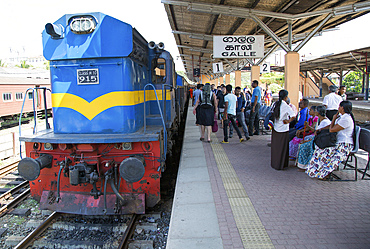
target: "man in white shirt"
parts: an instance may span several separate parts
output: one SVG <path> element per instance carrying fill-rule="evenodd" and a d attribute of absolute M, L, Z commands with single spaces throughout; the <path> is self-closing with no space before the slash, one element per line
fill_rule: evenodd
<path fill-rule="evenodd" d="M 341 96 L 340 96 L 336 93 L 338 89 L 338 87 L 334 85 L 330 85 L 329 88 L 330 93 L 324 97 L 323 101 L 323 105 L 327 108 L 326 115 L 330 120 L 332 120 L 334 115 L 338 112 L 339 105 L 342 100 Z"/>
<path fill-rule="evenodd" d="M 224 140 L 220 143 L 229 143 L 228 140 L 229 136 L 228 135 L 228 131 L 229 121 L 230 121 L 238 135 L 241 142 L 245 141 L 244 140 L 238 127 L 235 120 L 236 118 L 237 98 L 232 92 L 232 88 L 231 84 L 226 86 L 227 95 L 225 95 L 224 99 L 225 103 L 225 107 L 223 119 L 224 119 L 224 128 L 223 126 L 224 132 Z"/>

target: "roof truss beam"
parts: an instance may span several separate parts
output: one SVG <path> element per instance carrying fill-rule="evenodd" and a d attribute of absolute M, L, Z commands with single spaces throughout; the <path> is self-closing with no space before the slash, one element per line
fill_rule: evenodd
<path fill-rule="evenodd" d="M 191 51 L 196 52 L 207 53 L 212 54 L 213 52 L 213 50 L 211 49 L 206 49 L 202 47 L 190 46 L 181 45 L 177 45 L 177 47 L 182 48 L 189 49 Z"/>
<path fill-rule="evenodd" d="M 342 6 L 321 10 L 303 13 L 297 14 L 278 13 L 269 11 L 257 10 L 249 8 L 235 7 L 215 4 L 201 3 L 197 3 L 185 1 L 173 0 L 160 0 L 164 4 L 168 4 L 187 7 L 188 10 L 193 11 L 201 12 L 218 15 L 220 14 L 227 15 L 244 18 L 251 17 L 255 15 L 280 19 L 291 20 L 291 21 L 298 20 L 304 18 L 319 16 L 331 13 L 335 16 L 348 14 L 370 10 L 370 1 L 360 2 L 354 4 Z"/>

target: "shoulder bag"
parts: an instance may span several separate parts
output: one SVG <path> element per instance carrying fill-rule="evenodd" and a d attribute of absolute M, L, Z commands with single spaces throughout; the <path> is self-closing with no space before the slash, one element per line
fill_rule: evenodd
<path fill-rule="evenodd" d="M 336 146 L 337 138 L 337 132 L 330 132 L 329 129 L 325 129 L 323 130 L 322 130 L 315 136 L 313 145 L 314 144 L 316 144 L 320 149 L 324 149 L 324 148 Z"/>

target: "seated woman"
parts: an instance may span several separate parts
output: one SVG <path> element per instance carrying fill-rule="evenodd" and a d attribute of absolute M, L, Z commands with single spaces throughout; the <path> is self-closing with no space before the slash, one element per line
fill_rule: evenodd
<path fill-rule="evenodd" d="M 299 145 L 301 141 L 310 139 L 314 136 L 313 134 L 314 132 L 319 118 L 318 118 L 316 110 L 316 106 L 311 106 L 310 110 L 309 111 L 310 118 L 305 123 L 305 128 L 301 129 L 296 132 L 296 137 L 293 138 L 289 143 L 289 157 L 294 159 L 297 157 Z"/>
<path fill-rule="evenodd" d="M 313 135 L 309 136 L 305 140 L 300 143 L 298 153 L 297 162 L 297 166 L 301 169 L 306 169 L 308 164 L 312 157 L 314 151 L 313 146 L 313 139 L 314 137 L 317 133 L 317 131 L 321 131 L 323 129 L 329 129 L 331 122 L 326 116 L 326 107 L 322 105 L 323 106 L 318 106 L 316 109 L 316 114 L 320 121 L 318 126 L 317 129 Z"/>
<path fill-rule="evenodd" d="M 306 173 L 311 177 L 316 177 L 320 179 L 327 179 L 330 173 L 336 169 L 343 160 L 345 160 L 348 155 L 352 149 L 355 139 L 355 121 L 354 117 L 352 113 L 352 103 L 349 101 L 342 101 L 338 109 L 338 113 L 334 115 L 331 123 L 329 129 L 330 132 L 337 132 L 337 139 L 336 146 L 326 148 L 322 149 L 316 146 L 313 156 L 307 166 Z"/>

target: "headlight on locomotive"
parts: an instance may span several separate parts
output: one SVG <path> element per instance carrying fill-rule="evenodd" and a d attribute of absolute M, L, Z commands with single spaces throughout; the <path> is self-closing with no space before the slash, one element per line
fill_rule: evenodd
<path fill-rule="evenodd" d="M 142 157 L 131 157 L 124 159 L 121 163 L 119 167 L 120 176 L 127 182 L 131 182 L 129 183 L 140 181 L 144 175 L 145 171 L 145 159 Z"/>
<path fill-rule="evenodd" d="M 96 24 L 93 18 L 91 17 L 74 17 L 70 24 L 71 31 L 77 34 L 87 34 L 91 33 L 95 30 L 96 26 Z"/>

